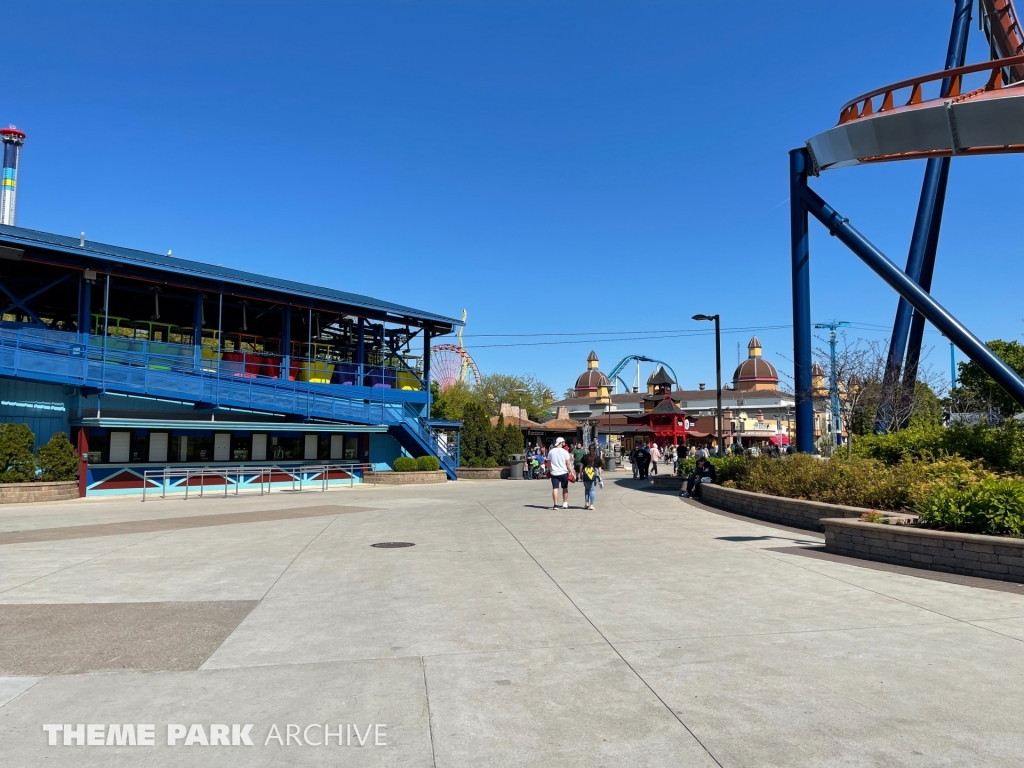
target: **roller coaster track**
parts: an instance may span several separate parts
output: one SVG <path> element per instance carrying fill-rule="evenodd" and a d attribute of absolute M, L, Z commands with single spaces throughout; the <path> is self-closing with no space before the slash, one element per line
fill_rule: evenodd
<path fill-rule="evenodd" d="M 671 366 L 662 361 L 651 358 L 641 355 L 628 355 L 617 362 L 608 376 L 610 382 L 612 382 L 614 387 L 616 381 L 621 382 L 628 392 L 629 387 L 625 383 L 619 376 L 624 369 L 626 365 L 632 361 L 643 362 L 649 362 L 661 365 L 670 373 L 674 383 L 678 386 L 678 378 Z M 640 386 L 639 380 L 636 386 Z"/>
<path fill-rule="evenodd" d="M 980 0 L 981 17 L 980 15 L 981 26 L 990 44 L 990 58 L 994 60 L 1010 58 L 1024 54 L 1024 36 L 1012 0 Z M 1010 84 L 1024 80 L 1024 65 L 1009 67 L 1004 73 L 1004 81 Z"/>
<path fill-rule="evenodd" d="M 1024 81 L 1004 86 L 1004 71 L 1024 66 L 1024 54 L 988 62 L 949 69 L 885 86 L 856 97 L 842 106 L 837 126 L 809 139 L 807 143 L 816 175 L 825 170 L 864 163 L 951 156 L 1024 152 Z M 923 98 L 924 87 L 940 83 L 947 78 L 951 81 L 945 95 L 928 99 Z M 984 84 L 971 90 L 964 91 L 965 78 L 979 73 L 988 77 Z M 906 101 L 897 106 L 897 92 L 910 91 Z"/>

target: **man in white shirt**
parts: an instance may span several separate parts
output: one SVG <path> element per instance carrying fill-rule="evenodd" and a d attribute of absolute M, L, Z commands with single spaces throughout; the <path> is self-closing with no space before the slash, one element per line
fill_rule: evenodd
<path fill-rule="evenodd" d="M 658 475 L 657 466 L 662 457 L 661 452 L 656 443 L 652 442 L 650 449 L 652 474 Z"/>
<path fill-rule="evenodd" d="M 560 487 L 562 491 L 563 501 L 560 508 L 568 508 L 568 481 L 570 469 L 573 463 L 572 455 L 564 448 L 564 439 L 560 437 L 556 439 L 554 447 L 548 452 L 546 461 L 552 486 L 553 509 L 559 509 L 558 493 Z"/>

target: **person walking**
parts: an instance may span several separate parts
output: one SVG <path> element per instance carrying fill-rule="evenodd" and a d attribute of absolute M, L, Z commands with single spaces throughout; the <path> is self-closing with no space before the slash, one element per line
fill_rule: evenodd
<path fill-rule="evenodd" d="M 646 443 L 642 443 L 639 449 L 638 462 L 640 467 L 639 476 L 640 479 L 648 479 L 651 457 L 650 450 Z"/>
<path fill-rule="evenodd" d="M 637 479 L 639 472 L 639 447 L 635 445 L 629 454 L 629 459 L 633 475 L 633 479 Z"/>
<path fill-rule="evenodd" d="M 562 492 L 562 501 L 561 508 L 568 509 L 568 493 L 569 477 L 572 466 L 572 455 L 563 447 L 565 442 L 563 438 L 559 437 L 552 448 L 547 454 L 547 467 L 552 487 L 553 509 L 559 509 L 559 487 Z"/>
<path fill-rule="evenodd" d="M 586 453 L 583 447 L 583 443 L 578 441 L 572 451 L 574 472 L 577 477 L 579 476 L 582 468 L 582 460 Z"/>
<path fill-rule="evenodd" d="M 650 449 L 652 475 L 658 475 L 658 463 L 661 459 L 661 452 L 657 444 L 657 443 L 652 442 Z"/>
<path fill-rule="evenodd" d="M 585 494 L 585 504 L 584 509 L 593 510 L 596 497 L 596 491 L 599 484 L 603 489 L 603 483 L 600 462 L 595 460 L 588 454 L 583 459 L 582 463 L 581 478 L 583 483 Z"/>

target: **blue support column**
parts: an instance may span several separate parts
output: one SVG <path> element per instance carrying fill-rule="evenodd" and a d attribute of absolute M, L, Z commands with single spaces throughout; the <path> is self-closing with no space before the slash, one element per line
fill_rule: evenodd
<path fill-rule="evenodd" d="M 193 330 L 194 358 L 196 367 L 200 367 L 202 363 L 201 356 L 202 335 L 203 313 L 203 295 L 200 291 L 196 291 L 194 295 Z"/>
<path fill-rule="evenodd" d="M 805 187 L 803 191 L 804 204 L 808 212 L 820 221 L 823 225 L 881 277 L 931 323 L 954 343 L 1017 402 L 1024 407 L 1024 380 L 1019 375 L 955 318 L 920 286 L 854 228 L 836 211 L 811 189 Z"/>
<path fill-rule="evenodd" d="M 365 386 L 365 322 L 364 318 L 358 318 L 357 335 L 356 361 L 358 368 L 358 377 L 357 381 L 359 386 Z"/>
<path fill-rule="evenodd" d="M 291 364 L 291 328 L 292 310 L 291 305 L 286 305 L 282 310 L 282 327 L 281 348 L 282 366 L 280 377 L 283 380 L 288 380 L 290 376 Z"/>
<path fill-rule="evenodd" d="M 796 426 L 796 451 L 814 453 L 814 438 L 811 369 L 812 365 L 808 218 L 804 198 L 807 187 L 808 157 L 805 148 L 790 151 L 790 182 L 793 314 L 795 403 Z"/>
<path fill-rule="evenodd" d="M 918 370 L 925 323 L 925 317 L 915 310 L 910 326 L 906 357 L 903 374 L 901 406 L 899 429 L 905 428 L 909 422 Z M 949 158 L 941 158 L 944 163 L 940 170 L 938 196 L 931 228 L 920 275 L 918 282 L 922 289 L 930 293 L 934 271 L 936 254 L 949 169 Z"/>
<path fill-rule="evenodd" d="M 913 280 L 924 286 L 923 274 L 929 272 L 928 285 L 924 290 L 930 290 L 930 275 L 933 270 L 949 169 L 949 158 L 931 158 L 927 162 L 919 205 L 905 272 Z M 912 318 L 912 306 L 902 298 L 897 309 L 882 388 L 881 401 L 875 424 L 875 432 L 884 432 L 892 422 L 893 391 L 903 369 L 904 388 L 902 395 L 905 403 L 912 394 L 913 383 L 916 379 L 924 319 L 919 317 Z M 955 0 L 955 9 L 944 68 L 948 69 L 963 66 L 969 33 L 972 0 Z M 944 97 L 948 92 L 951 83 L 948 78 L 942 81 L 941 92 Z M 915 335 L 913 328 L 915 324 L 919 327 Z"/>
<path fill-rule="evenodd" d="M 78 323 L 78 329 L 81 340 L 83 344 L 88 344 L 88 339 L 91 329 L 91 291 L 92 283 L 81 276 L 79 296 Z"/>
<path fill-rule="evenodd" d="M 426 393 L 426 408 L 424 416 L 429 418 L 431 414 L 430 370 L 430 341 L 431 341 L 429 328 L 423 328 L 424 340 L 423 367 L 422 373 L 423 381 L 423 386 Z"/>

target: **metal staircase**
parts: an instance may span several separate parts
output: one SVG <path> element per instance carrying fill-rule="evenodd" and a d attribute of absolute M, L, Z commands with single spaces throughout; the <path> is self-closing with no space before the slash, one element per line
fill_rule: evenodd
<path fill-rule="evenodd" d="M 390 434 L 413 456 L 434 455 L 452 480 L 456 479 L 458 458 L 430 425 L 415 404 L 426 404 L 426 393 L 385 388 L 313 383 L 254 375 L 197 356 L 194 346 L 133 342 L 132 349 L 113 348 L 109 337 L 81 336 L 75 333 L 23 327 L 18 329 L 0 328 L 0 375 L 83 388 L 94 391 L 165 398 L 217 407 L 232 407 L 283 415 L 370 425 L 386 425 Z"/>

